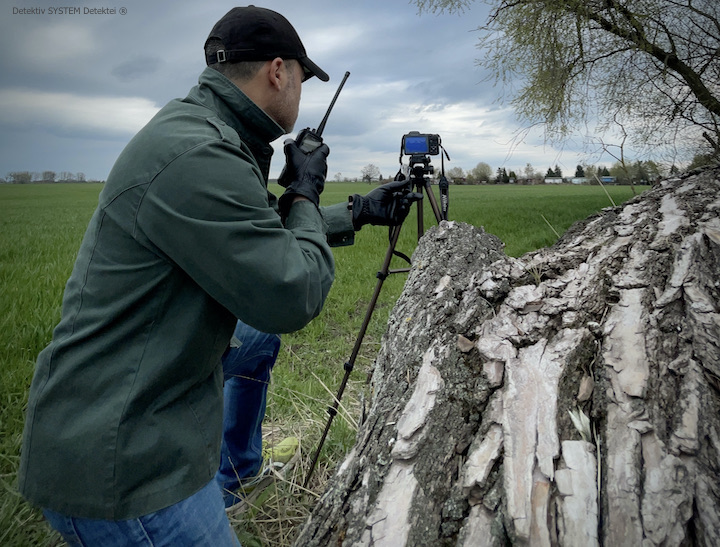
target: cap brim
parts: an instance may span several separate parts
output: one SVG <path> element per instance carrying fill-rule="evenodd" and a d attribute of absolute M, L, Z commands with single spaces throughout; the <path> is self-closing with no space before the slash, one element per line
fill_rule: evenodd
<path fill-rule="evenodd" d="M 305 58 L 298 59 L 304 70 L 305 74 L 305 80 L 307 80 L 313 76 L 317 77 L 321 80 L 325 82 L 329 81 L 329 75 L 307 57 L 303 57 Z"/>

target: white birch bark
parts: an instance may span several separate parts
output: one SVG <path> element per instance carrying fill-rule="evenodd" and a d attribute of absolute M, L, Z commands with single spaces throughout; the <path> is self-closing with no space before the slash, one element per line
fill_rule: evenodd
<path fill-rule="evenodd" d="M 373 403 L 353 450 L 342 465 L 298 538 L 297 545 L 393 546 L 576 545 L 720 545 L 720 168 L 664 181 L 623 206 L 606 210 L 572 227 L 555 246 L 515 259 L 504 256 L 499 240 L 474 227 L 446 221 L 426 234 L 413 257 L 413 267 L 402 295 L 392 313 L 373 377 Z"/>

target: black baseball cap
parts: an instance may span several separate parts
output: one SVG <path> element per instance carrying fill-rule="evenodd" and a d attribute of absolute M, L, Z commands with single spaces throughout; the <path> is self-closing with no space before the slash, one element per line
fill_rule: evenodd
<path fill-rule="evenodd" d="M 306 51 L 296 31 L 286 18 L 280 14 L 271 10 L 250 5 L 246 7 L 236 7 L 232 9 L 215 24 L 206 42 L 212 39 L 219 39 L 225 48 L 205 57 L 208 65 L 220 62 L 261 61 L 271 60 L 277 57 L 297 60 L 304 69 L 306 79 L 316 75 L 321 81 L 329 81 L 329 76 L 307 57 Z"/>

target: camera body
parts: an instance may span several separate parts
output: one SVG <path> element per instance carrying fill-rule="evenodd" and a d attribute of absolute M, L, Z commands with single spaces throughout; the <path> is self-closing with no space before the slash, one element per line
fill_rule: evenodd
<path fill-rule="evenodd" d="M 402 154 L 414 156 L 423 155 L 438 155 L 440 152 L 440 146 L 441 140 L 439 134 L 422 134 L 416 131 L 412 131 L 402 137 Z"/>

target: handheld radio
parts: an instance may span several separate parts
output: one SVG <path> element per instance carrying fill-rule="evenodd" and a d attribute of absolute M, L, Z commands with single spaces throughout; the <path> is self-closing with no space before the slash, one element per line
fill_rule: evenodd
<path fill-rule="evenodd" d="M 323 143 L 322 136 L 323 131 L 333 107 L 344 85 L 350 74 L 349 70 L 345 74 L 334 97 L 331 102 L 325 115 L 317 129 L 306 128 L 301 131 L 296 138 L 296 141 L 299 147 L 303 152 L 308 153 L 312 152 Z"/>

